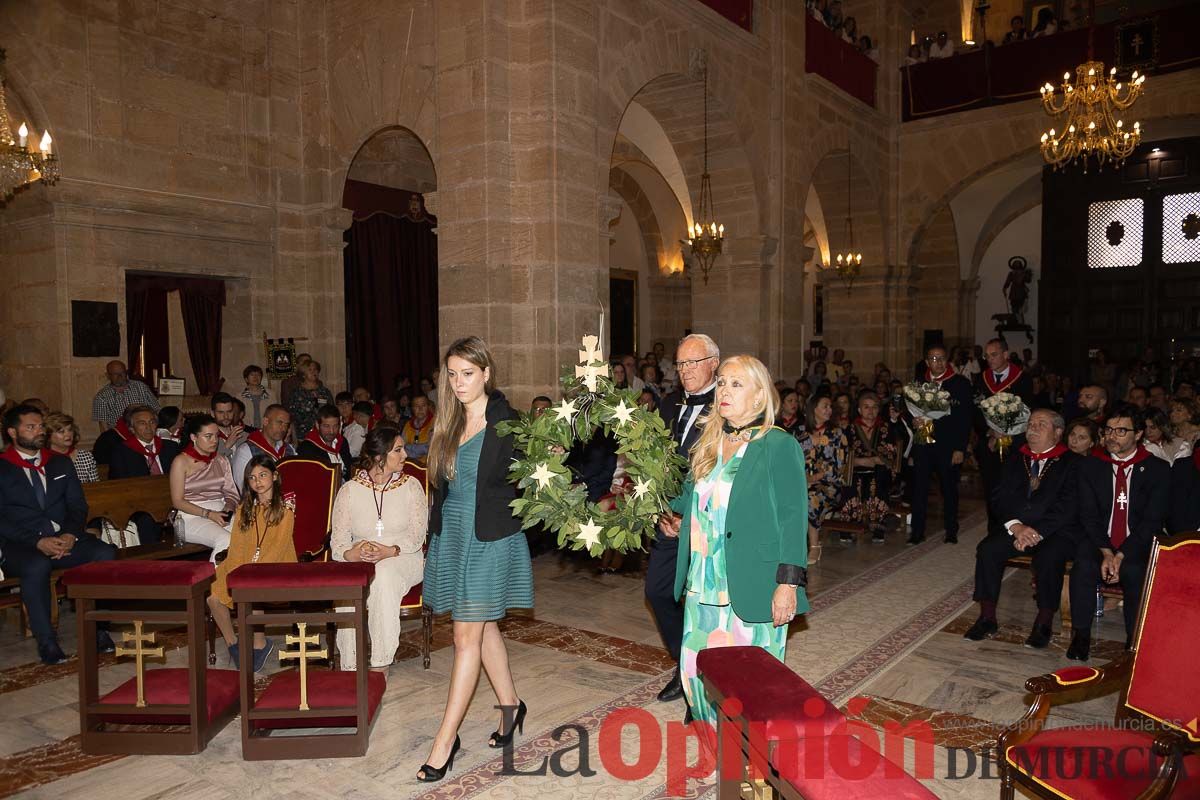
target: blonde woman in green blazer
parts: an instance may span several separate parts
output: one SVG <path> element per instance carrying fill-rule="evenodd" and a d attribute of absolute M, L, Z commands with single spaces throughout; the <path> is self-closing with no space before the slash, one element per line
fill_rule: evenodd
<path fill-rule="evenodd" d="M 759 645 L 779 659 L 784 659 L 788 622 L 810 608 L 805 594 L 807 557 L 807 491 L 803 456 L 795 437 L 773 426 L 780 400 L 765 366 L 753 356 L 728 357 L 719 368 L 713 412 L 702 420 L 703 432 L 691 452 L 691 471 L 682 493 L 672 505 L 681 518 L 675 592 L 684 602 L 684 627 L 680 669 L 691 718 L 715 724 L 717 714 L 698 679 L 696 661 L 699 651 L 708 647 Z"/>

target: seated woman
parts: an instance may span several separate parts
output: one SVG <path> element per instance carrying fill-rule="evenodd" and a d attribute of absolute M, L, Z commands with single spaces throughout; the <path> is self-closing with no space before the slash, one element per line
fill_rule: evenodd
<path fill-rule="evenodd" d="M 46 416 L 44 420 L 48 446 L 54 452 L 69 457 L 73 461 L 80 483 L 98 482 L 100 479 L 96 462 L 91 452 L 76 448 L 80 435 L 79 428 L 72 417 L 64 413 L 55 412 Z"/>
<path fill-rule="evenodd" d="M 821 553 L 820 524 L 840 506 L 847 468 L 848 442 L 846 433 L 832 422 L 834 410 L 831 398 L 825 393 L 811 400 L 806 410 L 806 429 L 798 433 L 797 438 L 803 452 L 808 491 L 809 549 L 808 564 L 819 562 Z"/>
<path fill-rule="evenodd" d="M 1174 434 L 1174 429 L 1166 413 L 1160 409 L 1152 408 L 1145 413 L 1144 447 L 1152 454 L 1172 465 L 1179 459 L 1191 456 L 1193 448 L 1190 442 Z"/>
<path fill-rule="evenodd" d="M 719 366 L 714 410 L 701 420 L 702 434 L 692 450 L 690 476 L 671 509 L 681 514 L 674 594 L 684 602 L 683 629 L 680 669 L 690 714 L 706 723 L 704 741 L 715 744 L 711 726 L 717 721 L 717 710 L 696 671 L 699 651 L 715 647 L 758 645 L 783 662 L 789 622 L 809 610 L 806 594 L 807 543 L 799 534 L 808 519 L 803 458 L 795 439 L 771 425 L 778 411 L 778 397 L 765 367 L 757 358 L 742 355 L 727 359 Z"/>
<path fill-rule="evenodd" d="M 371 669 L 385 671 L 392 662 L 399 643 L 401 601 L 413 587 L 423 581 L 424 557 L 422 552 L 428 525 L 428 504 L 421 482 L 401 472 L 406 458 L 405 443 L 400 431 L 384 424 L 375 428 L 366 435 L 353 478 L 341 487 L 334 503 L 331 542 L 331 551 L 335 560 L 368 562 L 376 564 L 367 604 L 368 633 L 371 645 Z M 348 629 L 339 629 L 336 639 L 343 670 L 353 670 L 356 663 L 355 633 Z"/>
<path fill-rule="evenodd" d="M 780 411 L 775 421 L 775 425 L 781 428 L 787 433 L 795 435 L 797 428 L 803 424 L 799 409 L 799 396 L 793 388 L 785 388 L 780 391 Z"/>
<path fill-rule="evenodd" d="M 1099 445 L 1099 434 L 1097 422 L 1084 416 L 1071 421 L 1067 426 L 1066 441 L 1070 450 L 1078 455 L 1086 457 L 1091 455 L 1093 450 Z"/>
<path fill-rule="evenodd" d="M 858 413 L 848 431 L 853 471 L 852 476 L 856 497 L 853 508 L 843 509 L 843 515 L 871 529 L 873 542 L 882 543 L 886 532 L 897 527 L 899 519 L 891 513 L 888 503 L 893 479 L 898 468 L 897 449 L 892 439 L 888 423 L 880 414 L 880 403 L 878 395 L 868 389 L 859 394 Z"/>
<path fill-rule="evenodd" d="M 216 578 L 207 602 L 216 625 L 227 645 L 234 669 L 239 665 L 238 638 L 231 619 L 232 600 L 227 585 L 227 576 L 237 567 L 250 563 L 291 563 L 297 561 L 293 539 L 294 517 L 294 497 L 284 494 L 274 458 L 264 452 L 251 457 L 246 469 L 241 501 L 235 513 L 227 556 L 216 568 Z M 256 673 L 263 668 L 273 647 L 260 628 L 254 634 L 253 668 Z"/>
<path fill-rule="evenodd" d="M 218 453 L 219 431 L 215 418 L 207 414 L 199 414 L 188 419 L 184 431 L 184 439 L 189 443 L 171 463 L 169 477 L 172 503 L 177 512 L 176 524 L 184 524 L 184 541 L 212 548 L 212 560 L 229 547 L 231 518 L 239 500 L 238 488 L 234 480 L 229 460 Z"/>

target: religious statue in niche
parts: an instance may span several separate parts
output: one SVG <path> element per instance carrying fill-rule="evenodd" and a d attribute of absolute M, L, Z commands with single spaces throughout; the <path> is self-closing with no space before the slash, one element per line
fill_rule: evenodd
<path fill-rule="evenodd" d="M 411 222 L 427 224 L 435 228 L 437 224 L 436 217 L 428 213 L 425 208 L 424 199 L 422 194 L 414 192 L 410 195 L 407 213 L 404 218 Z"/>
<path fill-rule="evenodd" d="M 1032 272 L 1028 267 L 1026 259 L 1020 256 L 1014 256 L 1008 261 L 1009 272 L 1002 289 L 1005 295 L 1011 315 L 1021 324 L 1026 323 L 1024 314 L 1029 295 L 1029 286 L 1033 278 Z"/>

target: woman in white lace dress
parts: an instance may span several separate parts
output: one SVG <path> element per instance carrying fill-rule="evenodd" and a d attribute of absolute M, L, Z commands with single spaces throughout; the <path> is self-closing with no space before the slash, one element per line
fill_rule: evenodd
<path fill-rule="evenodd" d="M 399 613 L 402 598 L 423 579 L 424 557 L 422 551 L 428 526 L 428 506 L 424 489 L 420 481 L 401 472 L 406 456 L 401 432 L 390 425 L 380 425 L 367 435 L 352 477 L 338 492 L 333 511 L 331 549 L 334 560 L 371 562 L 375 564 L 375 573 L 368 596 L 368 629 L 371 651 L 371 669 L 386 670 L 392 662 L 399 643 L 400 627 Z M 356 653 L 354 634 L 350 629 L 340 629 L 336 637 L 343 670 L 354 670 Z"/>

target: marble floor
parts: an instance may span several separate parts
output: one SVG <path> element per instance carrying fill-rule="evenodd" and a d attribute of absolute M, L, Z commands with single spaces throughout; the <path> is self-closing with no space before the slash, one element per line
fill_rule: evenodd
<path fill-rule="evenodd" d="M 715 796 L 710 778 L 670 784 L 665 756 L 636 780 L 613 777 L 600 750 L 601 723 L 618 709 L 642 709 L 653 717 L 668 741 L 683 713 L 683 703 L 658 703 L 654 697 L 672 669 L 645 605 L 636 565 L 626 574 L 598 574 L 592 562 L 553 552 L 535 557 L 536 608 L 503 623 L 517 686 L 530 707 L 526 731 L 507 755 L 484 746 L 497 716 L 490 686 L 482 679 L 461 733 L 463 748 L 449 777 L 437 785 L 418 784 L 412 776 L 425 756 L 444 704 L 452 653 L 448 625 L 437 625 L 431 669 L 421 669 L 415 623 L 406 629 L 365 758 L 266 762 L 243 762 L 237 721 L 220 732 L 203 754 L 183 757 L 91 757 L 79 752 L 75 662 L 48 669 L 37 665 L 34 645 L 17 634 L 14 614 L 0 618 L 0 797 L 42 798 L 89 797 L 147 800 L 154 798 L 399 798 L 512 800 L 545 796 L 612 800 Z M 1012 572 L 1005 581 L 1000 607 L 1002 630 L 997 639 L 969 643 L 960 636 L 976 615 L 971 597 L 974 545 L 984 535 L 979 503 L 965 504 L 960 545 L 944 545 L 935 530 L 925 544 L 907 548 L 898 532 L 884 544 L 827 542 L 822 560 L 810 570 L 812 611 L 791 627 L 786 663 L 855 719 L 877 728 L 895 722 L 927 721 L 934 735 L 934 770 L 924 783 L 942 798 L 994 798 L 1000 789 L 987 753 L 998 731 L 1024 713 L 1023 681 L 1066 665 L 1061 636 L 1044 652 L 1022 647 L 1033 612 L 1028 572 Z M 1110 696 L 1076 701 L 1055 714 L 1053 725 L 1111 720 L 1117 698 Z M 1098 620 L 1093 664 L 1115 654 L 1124 638 L 1119 609 Z M 133 675 L 133 664 L 107 658 L 101 674 L 102 692 Z M 638 743 L 628 729 L 618 743 L 627 765 L 638 761 Z M 166 634 L 167 664 L 183 663 L 182 637 Z M 74 648 L 74 617 L 63 604 L 63 648 Z M 543 771 L 548 758 L 561 769 Z"/>

